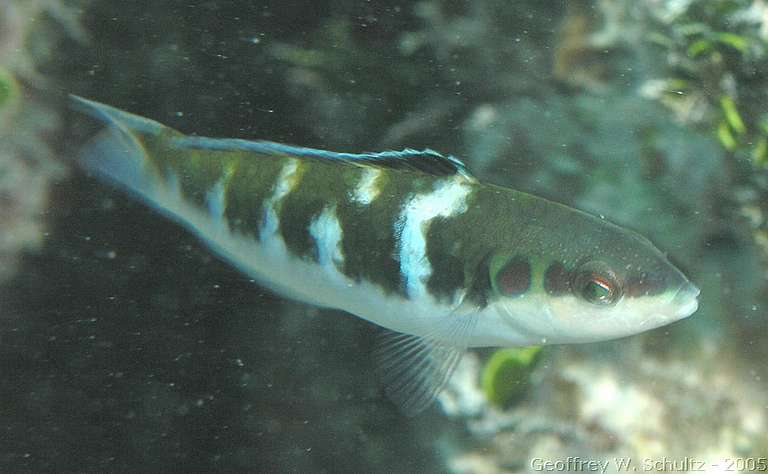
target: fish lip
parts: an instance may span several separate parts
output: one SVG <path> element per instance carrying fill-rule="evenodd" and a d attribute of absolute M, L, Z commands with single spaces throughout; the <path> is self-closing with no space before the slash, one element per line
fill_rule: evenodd
<path fill-rule="evenodd" d="M 698 296 L 701 294 L 700 289 L 690 282 L 687 282 L 677 293 L 672 300 L 672 305 L 677 308 L 675 315 L 681 319 L 692 315 L 698 308 Z"/>

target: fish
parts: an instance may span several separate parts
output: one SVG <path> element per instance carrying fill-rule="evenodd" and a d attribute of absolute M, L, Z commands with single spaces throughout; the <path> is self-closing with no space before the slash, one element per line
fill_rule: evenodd
<path fill-rule="evenodd" d="M 72 107 L 98 120 L 103 126 L 79 151 L 76 162 L 88 173 L 117 187 L 193 233 L 214 253 L 262 286 L 282 296 L 319 307 L 341 310 L 381 327 L 373 352 L 386 394 L 409 416 L 428 408 L 446 384 L 467 348 L 495 346 L 505 347 L 594 342 L 633 335 L 686 318 L 697 310 L 699 289 L 646 238 L 606 220 L 550 200 L 476 179 L 461 160 L 429 149 L 355 153 L 336 152 L 263 141 L 188 135 L 157 122 L 83 97 L 71 96 Z"/>

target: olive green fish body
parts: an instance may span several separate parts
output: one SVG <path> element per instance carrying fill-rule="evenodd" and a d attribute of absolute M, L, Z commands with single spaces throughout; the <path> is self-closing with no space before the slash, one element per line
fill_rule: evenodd
<path fill-rule="evenodd" d="M 637 333 L 687 316 L 696 310 L 698 290 L 646 239 L 594 216 L 512 189 L 482 183 L 473 178 L 460 161 L 429 150 L 354 154 L 331 152 L 267 142 L 188 136 L 157 123 L 92 101 L 74 97 L 75 105 L 108 124 L 81 152 L 80 163 L 87 170 L 119 186 L 192 231 L 222 257 L 264 285 L 284 295 L 316 305 L 344 310 L 395 332 L 383 337 L 377 353 L 389 394 L 410 414 L 423 409 L 440 392 L 465 347 L 595 341 Z"/>

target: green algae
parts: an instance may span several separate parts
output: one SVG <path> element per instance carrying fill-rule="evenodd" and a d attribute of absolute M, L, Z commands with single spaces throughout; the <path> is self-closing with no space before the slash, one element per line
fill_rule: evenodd
<path fill-rule="evenodd" d="M 496 351 L 487 362 L 482 373 L 482 389 L 488 399 L 492 404 L 504 408 L 509 406 L 520 399 L 529 388 L 530 376 L 540 359 L 541 347 L 534 346 L 523 348 L 509 348 Z"/>
<path fill-rule="evenodd" d="M 4 69 L 0 68 L 0 111 L 1 111 L 17 101 L 20 94 L 18 83 L 12 74 Z"/>

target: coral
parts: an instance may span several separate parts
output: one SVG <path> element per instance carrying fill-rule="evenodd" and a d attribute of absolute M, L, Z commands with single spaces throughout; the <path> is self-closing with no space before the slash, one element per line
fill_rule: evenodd
<path fill-rule="evenodd" d="M 631 458 L 635 461 L 690 458 L 712 463 L 730 459 L 764 455 L 765 432 L 768 425 L 764 409 L 768 400 L 762 385 L 762 372 L 741 368 L 735 353 L 725 352 L 714 346 L 705 347 L 695 354 L 678 351 L 670 356 L 660 357 L 644 345 L 639 337 L 620 343 L 601 344 L 599 353 L 570 348 L 563 350 L 544 373 L 542 382 L 534 387 L 528 401 L 502 413 L 490 411 L 467 422 L 468 429 L 483 443 L 475 449 L 458 450 L 449 462 L 453 472 L 529 472 L 533 459 L 564 460 L 569 456 L 609 462 L 612 472 L 621 469 L 614 464 L 617 458 Z M 472 471 L 479 462 L 485 466 L 482 471 Z"/>
<path fill-rule="evenodd" d="M 74 13 L 60 2 L 48 0 L 6 1 L 0 23 L 0 218 L 3 224 L 0 228 L 0 283 L 13 275 L 21 252 L 38 249 L 42 241 L 44 225 L 40 215 L 47 205 L 50 182 L 63 174 L 64 167 L 55 162 L 51 138 L 61 126 L 57 111 L 44 99 L 43 91 L 46 82 L 37 71 L 36 65 L 48 59 L 56 34 L 47 30 L 52 24 L 44 20 L 46 14 L 53 15 L 70 28 L 70 34 L 78 35 Z"/>
<path fill-rule="evenodd" d="M 49 60 L 54 51 L 57 38 L 62 34 L 84 43 L 86 39 L 86 35 L 79 22 L 79 11 L 87 0 L 6 0 L 3 4 L 3 14 L 0 18 L 0 65 L 15 72 L 17 76 L 37 86 L 42 86 L 46 81 L 37 69 L 40 64 Z"/>
<path fill-rule="evenodd" d="M 39 249 L 43 239 L 44 225 L 40 213 L 48 205 L 48 191 L 51 179 L 62 176 L 63 168 L 48 160 L 51 152 L 40 140 L 40 134 L 49 133 L 59 125 L 45 106 L 27 100 L 24 104 L 23 110 L 4 118 L 14 123 L 13 133 L 0 132 L 0 204 L 0 282 L 5 281 L 14 274 L 21 252 Z"/>

